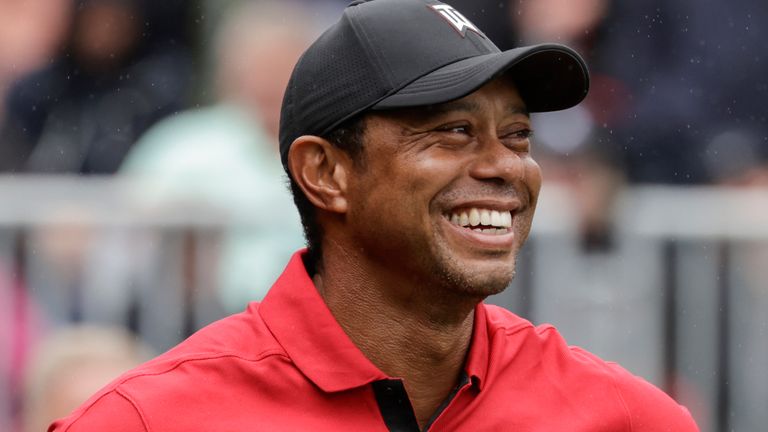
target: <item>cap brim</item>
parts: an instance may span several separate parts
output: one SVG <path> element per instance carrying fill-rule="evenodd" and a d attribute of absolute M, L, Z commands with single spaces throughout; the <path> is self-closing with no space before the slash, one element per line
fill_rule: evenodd
<path fill-rule="evenodd" d="M 568 47 L 557 44 L 542 44 L 468 58 L 442 67 L 417 79 L 373 105 L 372 109 L 387 109 L 428 105 L 446 102 L 464 97 L 496 77 L 506 73 L 510 74 L 530 112 L 541 112 L 562 110 L 575 106 L 585 98 L 589 87 L 589 74 L 585 63 L 578 53 Z"/>

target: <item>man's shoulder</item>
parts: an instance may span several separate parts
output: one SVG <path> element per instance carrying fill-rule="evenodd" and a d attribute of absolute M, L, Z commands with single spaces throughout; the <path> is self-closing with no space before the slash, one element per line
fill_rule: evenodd
<path fill-rule="evenodd" d="M 486 304 L 486 311 L 489 335 L 493 340 L 493 344 L 502 344 L 509 351 L 510 357 L 516 360 L 528 360 L 543 367 L 547 366 L 552 361 L 567 367 L 560 368 L 564 372 L 572 369 L 614 379 L 616 368 L 621 368 L 616 364 L 605 360 L 581 347 L 570 345 L 554 325 L 546 323 L 537 325 L 503 308 Z"/>
<path fill-rule="evenodd" d="M 699 430 L 689 411 L 660 389 L 645 379 L 633 374 L 616 363 L 603 361 L 585 350 L 573 348 L 581 352 L 583 356 L 596 358 L 601 362 L 614 383 L 618 395 L 627 410 L 633 431 L 645 431 L 694 432 Z"/>
<path fill-rule="evenodd" d="M 591 409 L 599 411 L 599 406 L 620 415 L 632 431 L 653 432 L 669 431 L 693 432 L 698 430 L 688 411 L 660 389 L 642 378 L 631 373 L 615 362 L 607 361 L 581 347 L 569 345 L 556 328 L 550 324 L 535 325 L 502 308 L 486 305 L 488 327 L 494 350 L 501 361 L 510 363 L 503 366 L 517 383 L 525 382 L 538 389 L 548 385 L 555 385 L 555 391 L 565 393 L 564 397 L 577 404 L 581 401 L 592 400 L 599 395 L 600 402 L 591 404 Z"/>
<path fill-rule="evenodd" d="M 494 337 L 499 334 L 503 334 L 505 339 L 511 339 L 518 340 L 523 339 L 532 344 L 539 344 L 544 345 L 553 343 L 558 347 L 566 349 L 569 348 L 560 334 L 554 326 L 550 324 L 535 325 L 526 319 L 504 308 L 498 306 L 485 304 L 484 306 L 489 336 Z"/>
<path fill-rule="evenodd" d="M 257 363 L 273 356 L 288 357 L 265 325 L 258 313 L 258 303 L 252 303 L 247 311 L 226 317 L 209 325 L 194 333 L 188 338 L 165 353 L 124 375 L 123 384 L 136 381 L 143 377 L 150 378 L 160 378 L 165 375 L 188 374 L 194 372 L 205 373 L 208 368 L 220 368 L 230 362 Z"/>
<path fill-rule="evenodd" d="M 234 387 L 245 381 L 252 383 L 268 379 L 275 374 L 275 362 L 286 364 L 291 363 L 284 351 L 274 339 L 257 313 L 258 304 L 253 303 L 246 312 L 233 315 L 208 325 L 165 353 L 121 375 L 93 396 L 68 417 L 53 424 L 52 431 L 70 431 L 93 430 L 92 425 L 109 425 L 109 430 L 143 431 L 148 418 L 162 414 L 170 416 L 179 415 L 197 402 L 202 406 L 205 398 L 220 392 L 237 391 Z"/>

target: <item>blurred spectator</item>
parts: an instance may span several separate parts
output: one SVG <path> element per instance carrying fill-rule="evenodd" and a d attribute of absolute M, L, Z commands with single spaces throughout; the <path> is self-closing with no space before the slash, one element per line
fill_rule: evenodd
<path fill-rule="evenodd" d="M 115 171 L 138 136 L 158 119 L 182 107 L 190 73 L 190 64 L 183 47 L 174 40 L 161 44 L 154 36 L 146 16 L 147 10 L 141 0 L 77 0 L 73 20 L 62 51 L 47 67 L 24 78 L 10 89 L 5 124 L 0 132 L 0 169 L 27 172 L 109 173 Z"/>
<path fill-rule="evenodd" d="M 552 42 L 567 44 L 574 47 L 584 55 L 591 70 L 591 91 L 584 103 L 568 110 L 533 115 L 533 123 L 535 131 L 534 152 L 536 159 L 546 173 L 547 181 L 558 182 L 572 189 L 574 196 L 578 196 L 579 214 L 575 215 L 581 228 L 582 245 L 586 250 L 601 251 L 612 246 L 612 223 L 615 200 L 624 182 L 624 177 L 618 163 L 618 152 L 610 138 L 610 131 L 604 126 L 610 116 L 620 112 L 615 93 L 622 93 L 620 81 L 593 65 L 598 32 L 606 16 L 610 1 L 606 0 L 513 0 L 510 16 L 519 38 L 518 45 Z"/>
<path fill-rule="evenodd" d="M 52 58 L 55 51 L 59 49 L 67 32 L 73 5 L 73 0 L 17 0 L 13 1 L 0 1 L 0 100 L 4 100 L 7 91 L 12 83 L 22 76 L 41 67 Z M 4 106 L 0 103 L 0 120 L 4 114 Z"/>
<path fill-rule="evenodd" d="M 513 0 L 513 23 L 522 42 L 530 43 L 546 41 L 562 42 L 576 46 L 587 58 L 593 77 L 590 94 L 580 109 L 545 115 L 552 119 L 537 130 L 540 156 L 546 168 L 559 153 L 561 161 L 573 160 L 576 154 L 601 159 L 605 166 L 620 167 L 630 182 L 690 184 L 730 181 L 749 182 L 762 178 L 768 159 L 768 121 L 764 113 L 764 100 L 768 92 L 768 63 L 765 58 L 766 29 L 761 23 L 768 21 L 768 5 L 751 1 L 693 0 L 630 2 L 613 2 L 606 0 Z"/>
<path fill-rule="evenodd" d="M 597 67 L 619 76 L 629 87 L 628 107 L 614 124 L 614 143 L 625 155 L 630 181 L 681 184 L 719 182 L 726 178 L 734 178 L 768 162 L 768 121 L 765 108 L 768 94 L 768 59 L 766 53 L 768 3 L 749 0 L 678 0 L 674 1 L 653 0 L 641 2 L 613 2 L 609 19 L 603 30 Z"/>
<path fill-rule="evenodd" d="M 127 370 L 149 359 L 152 355 L 149 349 L 133 335 L 119 328 L 85 327 L 74 327 L 61 330 L 51 335 L 40 345 L 31 362 L 26 375 L 24 401 L 25 423 L 24 431 L 33 432 L 44 431 L 50 422 L 71 412 L 99 389 Z"/>
<path fill-rule="evenodd" d="M 588 54 L 588 43 L 595 31 L 602 22 L 606 15 L 606 11 L 610 3 L 610 0 L 518 0 L 513 11 L 514 22 L 519 33 L 527 43 L 559 42 L 571 45 Z"/>
<path fill-rule="evenodd" d="M 282 95 L 293 66 L 311 39 L 315 23 L 321 20 L 308 16 L 303 8 L 292 2 L 235 2 L 224 16 L 216 34 L 212 53 L 217 103 L 212 106 L 175 115 L 152 128 L 141 138 L 121 169 L 122 174 L 151 183 L 152 189 L 138 191 L 139 198 L 149 204 L 161 205 L 165 202 L 202 201 L 227 212 L 234 226 L 225 233 L 221 249 L 218 284 L 224 305 L 231 311 L 240 309 L 244 303 L 261 298 L 279 273 L 289 255 L 303 244 L 299 220 L 284 181 L 277 150 L 277 133 Z"/>

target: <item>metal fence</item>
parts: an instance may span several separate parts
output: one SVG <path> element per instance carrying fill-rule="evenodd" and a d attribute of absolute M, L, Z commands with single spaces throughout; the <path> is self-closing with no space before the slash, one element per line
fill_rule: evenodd
<path fill-rule="evenodd" d="M 543 190 L 531 238 L 521 255 L 517 276 L 510 289 L 488 301 L 505 306 L 536 323 L 553 322 L 572 344 L 579 345 L 658 384 L 690 409 L 704 431 L 759 431 L 768 423 L 768 288 L 768 190 L 644 187 L 625 190 L 617 205 L 608 246 L 587 249 L 579 232 L 575 210 L 578 197 L 567 186 L 549 185 Z M 236 218 L 204 202 L 189 201 L 147 205 L 140 191 L 153 187 L 110 178 L 0 177 L 0 328 L 0 414 L 0 425 L 8 424 L 21 399 L 17 372 L 24 368 L 24 353 L 50 329 L 78 322 L 110 323 L 128 327 L 159 351 L 168 348 L 205 324 L 243 306 L 237 299 L 261 296 L 265 287 L 223 298 L 218 273 L 224 245 L 234 226 L 279 232 L 279 227 L 265 225 L 264 212 L 280 209 L 257 209 Z M 280 268 L 262 270 L 256 263 L 254 280 L 269 280 Z"/>

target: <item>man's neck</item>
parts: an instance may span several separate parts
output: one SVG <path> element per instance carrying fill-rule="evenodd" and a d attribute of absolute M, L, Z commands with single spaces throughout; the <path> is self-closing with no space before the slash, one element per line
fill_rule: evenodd
<path fill-rule="evenodd" d="M 377 367 L 390 376 L 402 378 L 419 424 L 422 429 L 432 415 L 451 392 L 459 380 L 471 339 L 474 315 L 473 310 L 477 300 L 446 301 L 446 296 L 405 277 L 374 275 L 359 266 L 324 261 L 323 271 L 314 277 L 314 283 L 336 319 L 353 342 Z"/>

